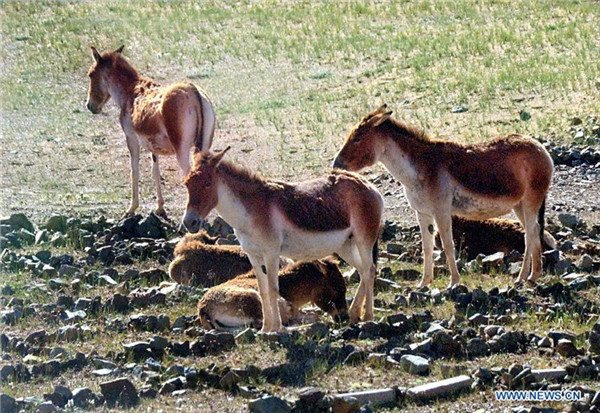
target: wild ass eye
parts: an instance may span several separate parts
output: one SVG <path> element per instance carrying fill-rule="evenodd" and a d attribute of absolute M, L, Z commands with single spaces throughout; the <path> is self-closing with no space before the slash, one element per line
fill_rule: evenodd
<path fill-rule="evenodd" d="M 204 186 L 207 187 L 209 187 L 213 184 L 210 182 L 205 182 Z"/>
<path fill-rule="evenodd" d="M 358 137 L 354 137 L 352 140 L 352 142 L 356 143 L 360 142 L 361 138 L 360 136 L 356 136 Z"/>

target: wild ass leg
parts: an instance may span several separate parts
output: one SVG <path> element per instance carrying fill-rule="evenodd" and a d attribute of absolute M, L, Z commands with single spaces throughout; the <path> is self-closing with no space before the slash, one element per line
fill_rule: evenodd
<path fill-rule="evenodd" d="M 126 134 L 128 150 L 129 148 L 131 167 L 131 182 L 132 186 L 131 199 L 131 203 L 129 208 L 124 215 L 125 218 L 133 215 L 139 206 L 139 154 L 140 150 L 137 138 L 134 134 Z"/>
<path fill-rule="evenodd" d="M 429 285 L 433 280 L 433 244 L 434 239 L 433 234 L 435 229 L 433 225 L 434 221 L 432 216 L 417 212 L 417 218 L 419 225 L 421 234 L 423 251 L 423 260 L 424 264 L 423 277 L 417 288 L 420 288 Z"/>
<path fill-rule="evenodd" d="M 252 265 L 258 281 L 259 293 L 261 300 L 262 312 L 263 318 L 261 332 L 269 332 L 272 321 L 272 314 L 269 297 L 269 282 L 267 274 L 263 270 L 265 267 L 263 259 L 249 254 L 249 258 Z"/>
<path fill-rule="evenodd" d="M 362 269 L 360 273 L 361 277 L 361 281 L 364 280 L 364 293 L 365 297 L 364 302 L 365 311 L 363 321 L 373 321 L 374 291 L 374 283 L 376 276 L 376 263 L 373 262 L 372 251 L 372 247 L 365 246 L 365 248 L 359 248 L 362 263 L 363 263 Z"/>
<path fill-rule="evenodd" d="M 451 275 L 451 279 L 448 289 L 460 282 L 460 277 L 456 262 L 454 248 L 454 243 L 452 235 L 452 218 L 450 214 L 442 214 L 436 215 L 435 219 L 442 242 L 443 249 L 446 256 L 446 260 L 450 270 Z"/>
<path fill-rule="evenodd" d="M 540 226 L 538 222 L 538 213 L 539 207 L 535 208 L 531 208 L 526 211 L 527 226 L 524 226 L 525 230 L 525 236 L 526 250 L 529 248 L 530 257 L 529 258 L 532 264 L 531 274 L 527 280 L 532 283 L 535 283 L 542 273 L 542 250 L 540 232 Z"/>
<path fill-rule="evenodd" d="M 265 257 L 265 264 L 267 272 L 268 284 L 268 290 L 269 302 L 271 313 L 271 324 L 269 327 L 269 331 L 282 331 L 283 329 L 281 315 L 279 309 L 279 281 L 278 276 L 280 255 L 276 255 L 269 257 Z"/>
<path fill-rule="evenodd" d="M 353 242 L 347 242 L 344 246 L 338 253 L 339 256 L 350 265 L 354 267 L 359 272 L 360 280 L 359 286 L 356 292 L 349 310 L 349 321 L 351 324 L 359 321 L 365 297 L 366 287 L 364 278 L 365 270 L 364 272 L 359 252 L 356 246 Z"/>
<path fill-rule="evenodd" d="M 157 197 L 157 207 L 154 212 L 157 215 L 161 216 L 166 217 L 166 212 L 164 209 L 164 200 L 162 194 L 160 180 L 159 159 L 157 154 L 151 154 L 152 162 L 152 174 L 156 189 Z"/>
<path fill-rule="evenodd" d="M 528 224 L 527 217 L 523 208 L 522 203 L 519 203 L 513 210 L 515 214 L 519 220 L 525 232 L 525 249 L 523 257 L 523 261 L 521 269 L 518 277 L 514 282 L 518 283 L 526 281 L 530 271 L 531 261 L 530 249 L 531 245 L 528 242 L 527 236 L 528 230 Z"/>

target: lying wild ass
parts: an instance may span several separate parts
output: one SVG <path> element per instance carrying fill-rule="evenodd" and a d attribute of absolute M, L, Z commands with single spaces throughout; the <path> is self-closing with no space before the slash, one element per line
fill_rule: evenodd
<path fill-rule="evenodd" d="M 211 237 L 205 231 L 201 230 L 194 234 L 188 233 L 179 241 L 174 250 L 175 257 L 169 267 L 170 278 L 180 284 L 201 287 L 211 287 L 225 282 L 252 270 L 252 265 L 248 257 L 238 245 L 217 245 L 217 237 Z M 289 259 L 281 259 L 280 268 L 291 263 Z"/>
<path fill-rule="evenodd" d="M 204 230 L 194 234 L 186 234 L 176 246 L 174 253 L 175 257 L 169 267 L 170 278 L 180 284 L 201 287 L 211 287 L 232 279 L 251 270 L 252 266 L 247 256 L 238 245 L 215 245 L 216 239 L 209 236 Z"/>
<path fill-rule="evenodd" d="M 383 212 L 383 198 L 373 186 L 357 174 L 343 171 L 332 171 L 324 177 L 298 183 L 291 183 L 266 179 L 223 159 L 228 148 L 220 152 L 202 152 L 194 155 L 193 169 L 184 180 L 188 190 L 187 208 L 183 220 L 185 227 L 191 232 L 197 231 L 201 222 L 213 208 L 233 227 L 243 249 L 248 255 L 257 275 L 264 319 L 262 332 L 283 330 L 277 301 L 279 297 L 278 264 L 281 255 L 298 260 L 314 260 L 335 253 L 358 270 L 361 280 L 350 310 L 350 322 L 359 321 L 362 305 L 366 303 L 364 319 L 369 320 L 373 319 L 373 288 L 376 271 L 377 240 Z"/>
<path fill-rule="evenodd" d="M 334 167 L 357 171 L 381 161 L 388 170 L 404 187 L 405 194 L 410 205 L 416 212 L 423 242 L 424 274 L 420 286 L 428 285 L 433 279 L 433 244 L 434 220 L 438 228 L 451 273 L 450 287 L 459 282 L 459 273 L 455 261 L 451 219 L 452 215 L 474 219 L 484 219 L 502 215 L 514 210 L 525 231 L 525 246 L 524 260 L 519 276 L 520 281 L 526 280 L 533 261 L 533 267 L 529 280 L 534 283 L 542 273 L 541 240 L 543 233 L 545 201 L 553 173 L 553 162 L 547 151 L 535 140 L 515 134 L 497 138 L 485 143 L 467 145 L 430 138 L 422 131 L 390 118 L 392 113 L 383 106 L 367 115 L 349 134 L 342 148 L 335 158 Z"/>
<path fill-rule="evenodd" d="M 524 232 L 522 227 L 518 221 L 507 219 L 469 220 L 457 217 L 452 217 L 452 232 L 454 243 L 458 250 L 465 254 L 468 260 L 474 259 L 480 254 L 490 255 L 499 252 L 503 252 L 507 254 L 514 250 L 523 253 L 525 249 Z M 542 251 L 556 249 L 556 241 L 548 231 L 544 231 L 542 242 Z M 437 231 L 435 235 L 435 247 L 442 248 L 441 239 Z"/>
<path fill-rule="evenodd" d="M 211 146 L 215 125 L 215 115 L 212 104 L 206 94 L 191 83 L 178 83 L 166 86 L 162 86 L 150 79 L 140 75 L 137 71 L 122 55 L 123 45 L 117 51 L 100 53 L 92 46 L 94 62 L 88 72 L 90 80 L 86 107 L 94 114 L 98 114 L 112 95 L 120 109 L 119 121 L 126 137 L 131 163 L 132 199 L 125 216 L 133 215 L 139 205 L 139 161 L 140 145 L 151 152 L 152 162 L 152 174 L 157 194 L 157 207 L 155 211 L 158 215 L 165 215 L 164 202 L 160 186 L 159 155 L 175 155 L 181 169 L 186 176 L 190 169 L 190 149 L 206 150 Z"/>
<path fill-rule="evenodd" d="M 283 324 L 298 316 L 300 308 L 306 304 L 311 303 L 317 306 L 335 318 L 344 315 L 347 309 L 347 304 L 345 298 L 346 290 L 345 281 L 335 262 L 328 259 L 309 262 L 298 262 L 285 267 L 279 274 L 279 288 L 281 297 L 278 303 Z M 262 315 L 260 295 L 258 293 L 258 281 L 253 270 L 231 280 L 209 289 L 198 303 L 198 316 L 203 327 L 207 329 L 227 330 L 251 325 L 257 326 L 262 324 Z"/>

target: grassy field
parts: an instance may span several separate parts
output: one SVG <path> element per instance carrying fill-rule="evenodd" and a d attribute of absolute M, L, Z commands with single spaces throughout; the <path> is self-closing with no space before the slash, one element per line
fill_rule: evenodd
<path fill-rule="evenodd" d="M 129 199 L 128 155 L 114 105 L 109 105 L 104 115 L 92 116 L 84 107 L 88 81 L 85 73 L 92 61 L 89 45 L 106 51 L 125 43 L 125 54 L 141 72 L 162 82 L 190 79 L 205 89 L 215 101 L 219 126 L 214 147 L 233 143 L 235 159 L 268 174 L 286 178 L 311 177 L 326 170 L 347 131 L 366 113 L 386 101 L 399 117 L 442 137 L 476 142 L 504 132 L 516 131 L 568 142 L 573 139 L 566 130 L 573 116 L 583 117 L 600 112 L 600 5 L 594 1 L 543 2 L 528 0 L 475 2 L 463 1 L 373 3 L 303 2 L 178 3 L 166 2 L 1 2 L 2 77 L 0 86 L 2 134 L 0 212 L 23 210 L 35 217 L 58 211 L 103 212 L 116 215 L 123 211 Z M 181 176 L 172 158 L 163 163 L 167 208 L 179 214 L 183 201 Z M 142 164 L 142 206 L 148 211 L 154 204 L 148 162 Z M 452 113 L 456 105 L 469 109 L 462 113 Z M 530 120 L 521 120 L 521 110 L 531 114 Z"/>

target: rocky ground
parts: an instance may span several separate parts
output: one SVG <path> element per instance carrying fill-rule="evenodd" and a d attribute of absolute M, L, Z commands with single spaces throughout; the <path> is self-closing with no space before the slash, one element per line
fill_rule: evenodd
<path fill-rule="evenodd" d="M 0 400 L 2 412 L 126 408 L 171 410 L 287 412 L 401 410 L 414 411 L 600 411 L 600 224 L 581 217 L 597 208 L 597 196 L 577 210 L 570 202 L 582 205 L 578 184 L 565 185 L 564 204 L 554 198 L 555 210 L 547 226 L 558 242 L 558 249 L 544 253 L 546 273 L 537 286 L 512 286 L 522 258 L 518 252 L 481 256 L 472 261 L 459 260 L 463 282 L 449 291 L 443 289 L 448 280 L 443 254 L 436 253 L 436 280 L 432 288 L 415 289 L 420 275 L 420 241 L 416 227 L 387 220 L 382 235 L 376 298 L 376 320 L 355 325 L 336 324 L 322 315 L 320 322 L 291 329 L 289 333 L 260 335 L 253 328 L 233 333 L 208 332 L 196 326 L 195 306 L 204 290 L 170 283 L 166 271 L 179 235 L 175 225 L 150 214 L 117 221 L 100 217 L 79 218 L 56 215 L 36 225 L 21 213 L 0 220 L 1 322 Z M 598 186 L 600 152 L 583 150 L 575 157 L 564 148 L 552 149 L 559 177 Z M 548 390 L 580 390 L 582 398 L 575 402 L 496 402 L 493 391 L 505 389 Z M 235 240 L 230 228 L 218 219 L 205 228 L 213 234 Z M 345 266 L 350 292 L 357 287 L 357 275 Z M 374 177 L 377 184 L 390 181 Z"/>

